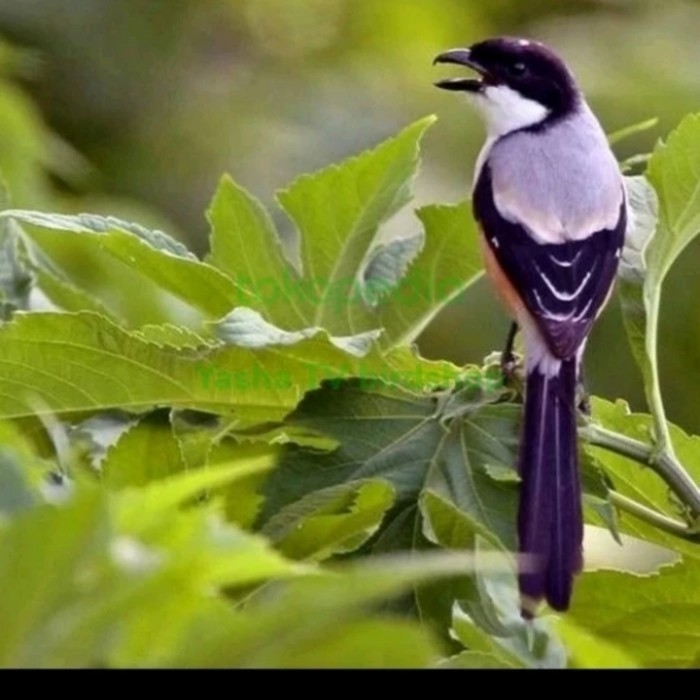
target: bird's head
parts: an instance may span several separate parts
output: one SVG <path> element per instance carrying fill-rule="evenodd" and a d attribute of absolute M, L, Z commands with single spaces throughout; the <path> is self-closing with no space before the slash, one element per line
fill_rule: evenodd
<path fill-rule="evenodd" d="M 479 73 L 479 78 L 452 78 L 439 81 L 437 87 L 448 90 L 464 92 L 473 98 L 474 102 L 484 115 L 490 132 L 495 137 L 566 116 L 574 112 L 579 103 L 580 93 L 572 74 L 561 59 L 550 49 L 538 42 L 514 38 L 495 38 L 478 43 L 469 48 L 451 50 L 439 55 L 434 62 L 465 66 Z"/>

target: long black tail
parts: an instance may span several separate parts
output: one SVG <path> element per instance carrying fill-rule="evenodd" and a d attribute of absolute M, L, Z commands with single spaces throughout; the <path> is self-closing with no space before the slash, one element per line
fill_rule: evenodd
<path fill-rule="evenodd" d="M 521 593 L 524 599 L 524 615 L 532 615 L 531 603 L 545 598 L 552 608 L 565 611 L 569 605 L 574 577 L 582 568 L 583 523 L 578 465 L 575 400 L 577 382 L 577 360 L 573 358 L 562 362 L 558 375 L 547 377 L 536 368 L 527 375 L 524 424 L 520 450 L 519 467 L 522 482 L 518 518 L 520 551 L 523 555 L 523 570 L 519 578 Z"/>

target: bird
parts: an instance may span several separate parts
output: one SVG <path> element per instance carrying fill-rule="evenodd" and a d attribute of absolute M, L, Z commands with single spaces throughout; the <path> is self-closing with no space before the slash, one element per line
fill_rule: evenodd
<path fill-rule="evenodd" d="M 543 600 L 556 612 L 569 609 L 575 578 L 583 568 L 583 521 L 577 435 L 578 410 L 576 398 L 581 378 L 583 356 L 592 327 L 610 298 L 623 249 L 628 215 L 627 195 L 622 174 L 602 126 L 588 104 L 571 70 L 555 51 L 540 42 L 522 38 L 498 37 L 439 54 L 434 63 L 462 65 L 473 71 L 476 77 L 442 79 L 435 85 L 444 90 L 465 93 L 486 122 L 486 140 L 476 163 L 472 196 L 472 211 L 478 224 L 486 274 L 523 337 L 525 378 L 524 405 L 517 463 L 520 479 L 517 525 L 519 564 L 518 579 L 523 617 L 533 619 Z M 512 335 L 506 353 L 512 352 Z"/>

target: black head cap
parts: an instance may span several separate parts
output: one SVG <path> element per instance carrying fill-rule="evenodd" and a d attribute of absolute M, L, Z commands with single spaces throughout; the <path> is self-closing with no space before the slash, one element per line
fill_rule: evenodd
<path fill-rule="evenodd" d="M 437 57 L 436 62 L 466 65 L 481 74 L 481 80 L 467 80 L 455 79 L 442 81 L 437 85 L 445 89 L 478 92 L 491 85 L 505 85 L 529 99 L 535 100 L 550 110 L 552 116 L 561 116 L 573 110 L 578 102 L 580 93 L 572 74 L 556 53 L 541 43 L 524 39 L 512 38 L 494 38 L 475 44 L 471 48 L 449 51 Z"/>

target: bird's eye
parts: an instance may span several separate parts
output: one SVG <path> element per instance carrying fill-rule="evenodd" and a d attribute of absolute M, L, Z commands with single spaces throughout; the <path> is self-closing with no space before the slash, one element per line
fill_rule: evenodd
<path fill-rule="evenodd" d="M 519 62 L 510 65 L 509 70 L 513 76 L 521 76 L 525 74 L 527 70 L 527 66 L 523 62 Z"/>

